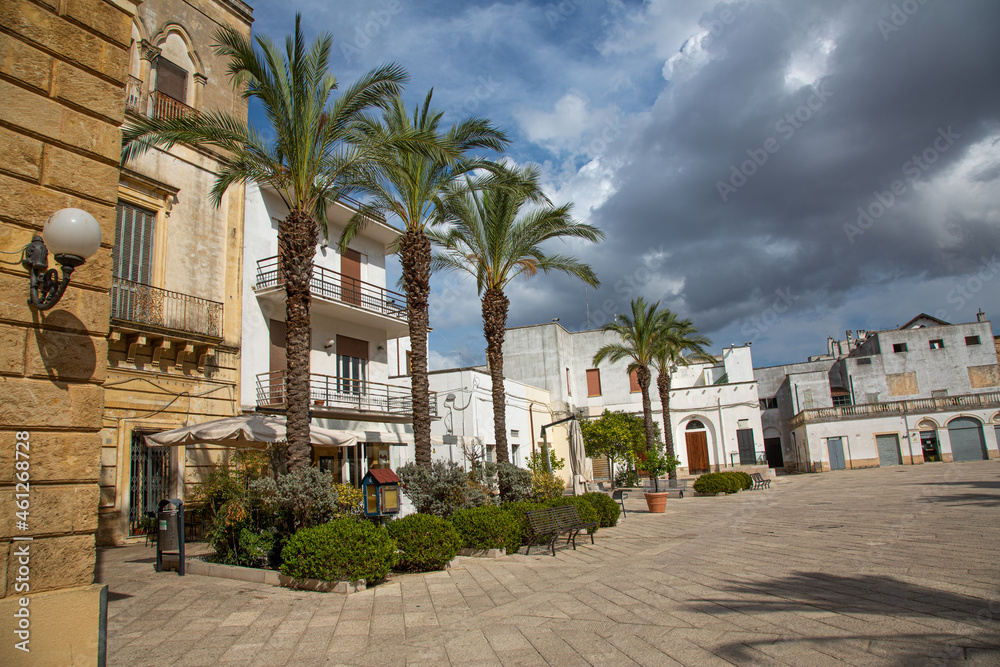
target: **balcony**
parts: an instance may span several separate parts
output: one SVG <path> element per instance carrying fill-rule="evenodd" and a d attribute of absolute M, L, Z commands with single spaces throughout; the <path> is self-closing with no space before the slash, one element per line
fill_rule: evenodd
<path fill-rule="evenodd" d="M 405 296 L 401 294 L 376 285 L 358 280 L 320 266 L 314 266 L 310 286 L 313 299 L 313 311 L 358 324 L 386 331 L 389 339 L 408 335 L 408 321 Z M 280 300 L 284 298 L 283 282 L 279 270 L 277 256 L 258 260 L 255 290 L 260 299 Z"/>
<path fill-rule="evenodd" d="M 140 113 L 140 105 L 142 80 L 136 77 L 129 75 L 126 84 L 126 111 L 138 114 Z"/>
<path fill-rule="evenodd" d="M 159 119 L 171 119 L 180 117 L 193 112 L 194 109 L 158 91 L 151 91 L 150 96 L 152 104 L 152 117 Z"/>
<path fill-rule="evenodd" d="M 114 276 L 111 291 L 112 309 L 111 313 L 112 323 L 130 325 L 141 325 L 141 330 L 165 334 L 184 334 L 206 340 L 218 341 L 222 339 L 223 303 L 150 286 Z"/>
<path fill-rule="evenodd" d="M 794 429 L 808 422 L 822 422 L 856 418 L 868 418 L 909 414 L 920 414 L 961 409 L 990 408 L 1000 407 L 1000 392 L 989 392 L 978 394 L 972 394 L 934 398 L 917 399 L 869 404 L 803 410 L 789 420 L 789 428 Z"/>
<path fill-rule="evenodd" d="M 409 387 L 391 385 L 368 381 L 317 374 L 310 374 L 310 394 L 311 410 L 315 413 L 344 416 L 349 418 L 374 417 L 384 420 L 409 421 L 413 415 L 411 391 Z M 286 370 L 257 374 L 257 407 L 283 409 L 286 405 Z M 436 416 L 436 394 L 430 391 L 430 411 L 432 416 Z"/>

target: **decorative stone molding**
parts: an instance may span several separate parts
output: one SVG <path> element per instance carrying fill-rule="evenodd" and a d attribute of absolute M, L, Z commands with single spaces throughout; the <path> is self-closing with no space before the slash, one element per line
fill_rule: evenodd
<path fill-rule="evenodd" d="M 154 63 L 161 53 L 161 49 L 148 40 L 144 39 L 140 43 L 140 59 Z"/>

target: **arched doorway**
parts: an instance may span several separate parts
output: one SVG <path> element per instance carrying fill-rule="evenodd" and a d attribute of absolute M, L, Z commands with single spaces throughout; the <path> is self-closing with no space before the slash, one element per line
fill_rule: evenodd
<path fill-rule="evenodd" d="M 704 424 L 697 420 L 691 420 L 686 427 L 685 434 L 689 475 L 710 472 L 710 466 L 708 453 L 707 430 Z"/>
<path fill-rule="evenodd" d="M 918 425 L 921 446 L 924 462 L 940 462 L 942 459 L 940 452 L 940 446 L 937 431 L 937 426 L 932 420 L 923 420 Z"/>
<path fill-rule="evenodd" d="M 949 422 L 948 430 L 952 448 L 953 460 L 957 462 L 962 461 L 985 460 L 987 456 L 982 424 L 979 420 L 969 417 L 958 417 Z"/>

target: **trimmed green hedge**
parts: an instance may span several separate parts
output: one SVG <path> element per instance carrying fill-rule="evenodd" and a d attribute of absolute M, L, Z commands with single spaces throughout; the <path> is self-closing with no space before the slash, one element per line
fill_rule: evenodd
<path fill-rule="evenodd" d="M 702 475 L 694 482 L 694 488 L 699 494 L 710 495 L 721 493 L 736 493 L 742 490 L 752 488 L 753 482 L 751 477 L 745 472 L 731 472 L 707 473 Z"/>
<path fill-rule="evenodd" d="M 495 549 L 505 548 L 512 554 L 520 545 L 521 534 L 519 522 L 508 511 L 496 506 L 482 506 L 457 511 L 449 518 L 461 537 L 463 547 L 473 549 Z"/>
<path fill-rule="evenodd" d="M 384 527 L 368 522 L 359 522 L 351 518 L 340 518 L 319 526 L 300 529 L 289 539 L 282 552 L 283 562 L 280 569 L 283 574 L 297 579 L 310 578 L 333 581 L 364 579 L 368 584 L 383 580 L 397 561 L 397 545 Z"/>
<path fill-rule="evenodd" d="M 598 513 L 600 526 L 603 527 L 612 527 L 616 526 L 620 516 L 621 510 L 619 504 L 606 494 L 598 492 L 584 493 L 580 498 L 590 503 Z"/>
<path fill-rule="evenodd" d="M 444 569 L 445 565 L 455 557 L 462 545 L 462 540 L 452 523 L 435 515 L 417 513 L 392 521 L 387 527 L 389 535 L 395 540 L 401 553 L 397 569 L 407 571 L 428 571 Z"/>

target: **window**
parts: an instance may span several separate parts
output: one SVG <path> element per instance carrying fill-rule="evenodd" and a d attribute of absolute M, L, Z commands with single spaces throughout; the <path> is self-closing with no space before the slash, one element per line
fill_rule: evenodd
<path fill-rule="evenodd" d="M 336 339 L 337 359 L 337 374 L 339 378 L 339 391 L 359 395 L 365 393 L 366 366 L 368 359 L 368 342 L 344 336 L 337 335 Z"/>
<path fill-rule="evenodd" d="M 487 445 L 486 450 L 486 462 L 493 462 L 495 458 L 495 454 L 496 446 L 494 445 Z"/>
<path fill-rule="evenodd" d="M 152 261 L 153 241 L 156 213 L 123 202 L 119 202 L 117 206 L 116 235 L 113 257 L 113 276 L 144 284 L 149 284 Z"/>
<path fill-rule="evenodd" d="M 860 365 L 871 365 L 871 359 L 866 357 L 867 358 L 862 358 L 858 359 L 857 364 Z"/>
<path fill-rule="evenodd" d="M 832 395 L 833 406 L 836 407 L 849 406 L 852 404 L 850 395 L 845 393 L 846 394 L 836 394 Z"/>
<path fill-rule="evenodd" d="M 406 375 L 412 375 L 412 367 L 411 352 L 407 350 L 405 354 L 406 358 Z"/>
<path fill-rule="evenodd" d="M 566 380 L 566 386 L 567 396 L 572 396 L 571 390 L 570 377 L 570 373 L 569 368 L 565 368 Z"/>
<path fill-rule="evenodd" d="M 932 390 L 931 394 L 932 398 L 944 398 L 948 396 L 948 389 L 942 389 L 940 390 Z"/>
<path fill-rule="evenodd" d="M 965 336 L 965 342 L 967 346 L 981 345 L 980 336 L 976 335 L 976 336 Z"/>
<path fill-rule="evenodd" d="M 157 60 L 157 75 L 156 90 L 161 93 L 183 104 L 187 103 L 187 70 L 160 56 Z"/>
<path fill-rule="evenodd" d="M 686 425 L 686 430 L 704 430 L 705 428 L 704 424 L 697 420 L 692 420 Z"/>
<path fill-rule="evenodd" d="M 586 371 L 588 396 L 601 396 L 602 394 L 599 369 L 589 369 Z"/>
<path fill-rule="evenodd" d="M 510 432 L 510 437 L 515 438 L 519 437 L 519 430 L 517 429 L 511 429 Z"/>
<path fill-rule="evenodd" d="M 934 339 L 929 341 L 929 346 L 931 350 L 943 349 L 944 347 L 943 339 Z"/>
<path fill-rule="evenodd" d="M 868 404 L 875 404 L 879 402 L 879 397 L 878 393 L 870 392 L 866 394 L 866 399 Z"/>
<path fill-rule="evenodd" d="M 778 409 L 778 404 L 777 397 L 772 397 L 770 398 L 766 398 L 760 399 L 760 408 L 763 410 L 774 409 Z"/>
<path fill-rule="evenodd" d="M 635 393 L 640 392 L 641 388 L 638 381 L 637 372 L 633 370 L 629 372 L 630 392 Z"/>
<path fill-rule="evenodd" d="M 906 343 L 894 343 L 893 346 L 893 352 L 896 353 L 906 352 L 908 348 Z"/>

